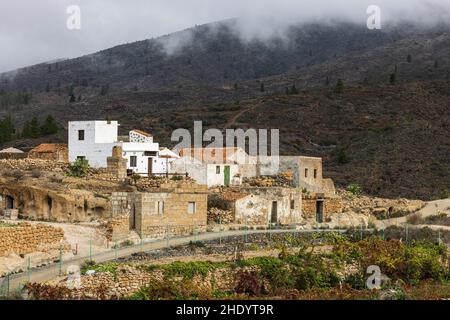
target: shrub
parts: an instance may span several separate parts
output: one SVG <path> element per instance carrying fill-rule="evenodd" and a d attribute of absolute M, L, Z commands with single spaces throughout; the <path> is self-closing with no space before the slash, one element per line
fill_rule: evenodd
<path fill-rule="evenodd" d="M 240 293 L 252 296 L 259 296 L 263 294 L 267 290 L 265 290 L 263 281 L 259 277 L 257 272 L 253 271 L 241 271 L 236 274 L 237 280 L 237 284 L 235 288 L 236 293 Z"/>
<path fill-rule="evenodd" d="M 77 177 L 85 177 L 89 168 L 89 164 L 87 159 L 78 158 L 75 162 L 70 165 L 67 174 L 68 176 Z"/>
<path fill-rule="evenodd" d="M 361 195 L 362 191 L 362 189 L 360 185 L 352 183 L 347 186 L 346 190 L 354 195 Z"/>
<path fill-rule="evenodd" d="M 406 218 L 407 223 L 416 225 L 424 223 L 424 220 L 421 214 L 419 213 L 415 213 L 410 215 Z"/>

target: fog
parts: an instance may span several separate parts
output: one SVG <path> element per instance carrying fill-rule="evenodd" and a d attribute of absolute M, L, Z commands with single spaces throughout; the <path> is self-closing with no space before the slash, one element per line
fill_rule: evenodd
<path fill-rule="evenodd" d="M 312 22 L 328 23 L 335 20 L 356 22 L 365 25 L 368 17 L 366 10 L 369 5 L 378 5 L 381 9 L 382 25 L 408 20 L 420 24 L 431 25 L 441 22 L 450 22 L 450 1 L 434 0 L 319 0 L 312 1 L 298 0 L 172 0 L 56 0 L 0 0 L 0 72 L 60 58 L 71 58 L 91 53 L 120 44 L 161 36 L 197 25 L 233 18 L 239 18 L 235 30 L 244 40 L 256 38 L 263 39 L 281 35 L 286 27 L 293 24 Z M 80 29 L 71 30 L 67 28 L 67 20 L 69 16 L 66 11 L 69 5 L 78 5 L 81 11 Z M 189 41 L 189 37 L 180 36 L 164 40 L 168 54 L 172 53 L 179 45 Z"/>

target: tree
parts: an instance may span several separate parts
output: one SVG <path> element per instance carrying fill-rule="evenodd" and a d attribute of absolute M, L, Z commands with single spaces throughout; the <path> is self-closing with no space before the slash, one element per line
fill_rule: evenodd
<path fill-rule="evenodd" d="M 436 68 L 436 70 L 439 66 L 438 60 L 435 60 L 434 64 L 434 68 Z"/>
<path fill-rule="evenodd" d="M 15 130 L 14 126 L 12 122 L 11 116 L 6 116 L 1 120 L 0 121 L 0 143 L 3 143 L 11 140 L 13 134 Z"/>
<path fill-rule="evenodd" d="M 57 123 L 54 118 L 50 115 L 49 114 L 45 120 L 43 125 L 41 127 L 41 131 L 42 135 L 48 135 L 57 133 L 59 131 L 59 127 Z"/>
<path fill-rule="evenodd" d="M 41 130 L 39 121 L 35 115 L 30 122 L 29 125 L 29 130 L 30 138 L 38 138 L 40 135 Z"/>
<path fill-rule="evenodd" d="M 45 91 L 48 92 L 50 91 L 50 83 L 47 83 Z"/>
<path fill-rule="evenodd" d="M 69 102 L 72 103 L 76 101 L 75 95 L 73 94 L 71 94 L 70 97 Z"/>
<path fill-rule="evenodd" d="M 327 75 L 325 83 L 327 87 L 328 86 L 330 85 L 330 80 L 328 76 Z"/>
<path fill-rule="evenodd" d="M 290 89 L 290 92 L 288 93 L 293 94 L 298 94 L 299 92 L 295 85 L 296 84 L 293 84 Z"/>
<path fill-rule="evenodd" d="M 410 63 L 412 62 L 412 58 L 411 54 L 408 54 L 407 58 L 407 62 Z"/>
<path fill-rule="evenodd" d="M 342 93 L 344 89 L 344 85 L 342 80 L 340 79 L 338 79 L 335 87 L 335 92 L 338 93 Z"/>
<path fill-rule="evenodd" d="M 390 76 L 390 83 L 391 85 L 395 85 L 397 80 L 397 78 L 396 73 L 392 73 Z"/>
<path fill-rule="evenodd" d="M 260 92 L 265 92 L 265 89 L 264 84 L 262 81 L 260 88 Z"/>
<path fill-rule="evenodd" d="M 105 95 L 108 93 L 109 89 L 109 85 L 107 83 L 105 86 L 104 84 L 101 88 L 100 95 L 104 96 Z"/>

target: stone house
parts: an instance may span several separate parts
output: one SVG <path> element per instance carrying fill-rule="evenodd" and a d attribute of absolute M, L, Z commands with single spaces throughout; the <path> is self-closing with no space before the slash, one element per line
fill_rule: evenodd
<path fill-rule="evenodd" d="M 9 148 L 7 148 L 0 150 L 0 159 L 22 159 L 27 157 L 27 153 L 26 153 L 21 150 L 11 147 Z"/>
<path fill-rule="evenodd" d="M 130 232 L 135 232 L 141 237 L 159 238 L 161 237 L 188 234 L 205 230 L 207 222 L 207 202 L 208 192 L 206 186 L 187 182 L 171 182 L 162 185 L 158 188 L 152 191 L 144 192 L 132 192 L 128 193 L 124 192 L 113 193 L 111 199 L 111 213 L 113 219 L 121 219 L 122 223 L 122 227 L 118 226 L 116 230 L 121 230 L 112 237 L 116 240 L 122 238 L 126 238 Z"/>
<path fill-rule="evenodd" d="M 239 188 L 238 191 L 213 194 L 210 199 L 210 204 L 224 210 L 230 210 L 234 218 L 234 223 L 240 224 L 257 225 L 281 224 L 283 225 L 300 223 L 302 220 L 302 192 L 298 189 L 294 188 L 274 187 L 260 188 L 262 187 L 248 187 L 244 188 Z"/>
<path fill-rule="evenodd" d="M 28 153 L 28 158 L 46 160 L 61 162 L 68 162 L 68 148 L 66 144 L 56 144 L 44 143 L 39 145 L 33 149 Z"/>

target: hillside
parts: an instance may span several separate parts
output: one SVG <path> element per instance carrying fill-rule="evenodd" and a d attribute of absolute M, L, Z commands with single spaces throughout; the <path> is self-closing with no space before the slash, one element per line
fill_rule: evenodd
<path fill-rule="evenodd" d="M 122 133 L 133 128 L 148 130 L 162 143 L 169 145 L 171 132 L 177 128 L 192 128 L 194 120 L 203 120 L 204 127 L 280 128 L 282 154 L 302 154 L 325 157 L 325 174 L 335 179 L 338 184 L 360 183 L 367 193 L 388 197 L 400 196 L 427 199 L 437 197 L 450 188 L 450 34 L 447 26 L 425 31 L 408 25 L 379 31 L 370 31 L 363 27 L 349 24 L 296 26 L 286 31 L 288 40 L 244 41 L 234 31 L 233 20 L 211 25 L 201 26 L 165 37 L 123 45 L 75 59 L 37 65 L 0 75 L 0 116 L 11 115 L 18 130 L 35 114 L 41 119 L 50 113 L 63 126 L 67 121 L 111 118 L 120 120 Z M 65 141 L 65 131 L 38 139 L 18 139 L 2 144 L 26 148 L 43 141 Z M 344 89 L 340 95 L 333 90 L 337 79 L 343 79 Z M 299 93 L 286 95 L 286 89 L 294 85 Z M 394 84 L 389 78 L 396 73 Z M 181 43 L 178 49 L 173 43 Z"/>

